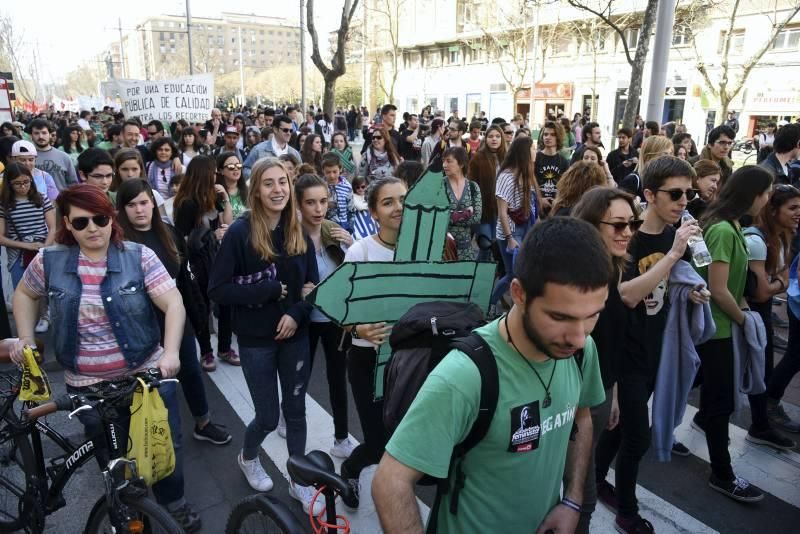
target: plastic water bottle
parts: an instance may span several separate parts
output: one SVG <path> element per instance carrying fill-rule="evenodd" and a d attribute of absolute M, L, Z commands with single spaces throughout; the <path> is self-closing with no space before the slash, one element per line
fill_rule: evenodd
<path fill-rule="evenodd" d="M 691 251 L 694 264 L 698 267 L 703 267 L 712 263 L 712 258 L 706 244 L 701 236 L 693 236 L 688 239 L 688 245 Z M 681 218 L 682 224 L 690 223 L 695 221 L 694 217 L 686 209 Z"/>

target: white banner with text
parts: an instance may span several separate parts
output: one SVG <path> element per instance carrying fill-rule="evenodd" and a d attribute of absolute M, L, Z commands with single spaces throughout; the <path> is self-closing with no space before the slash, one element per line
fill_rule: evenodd
<path fill-rule="evenodd" d="M 138 117 L 144 122 L 155 120 L 170 122 L 183 119 L 189 122 L 202 122 L 209 119 L 211 110 L 214 106 L 214 80 L 212 74 L 202 74 L 158 81 L 126 80 L 117 82 L 118 94 L 122 101 L 122 110 L 126 117 Z"/>

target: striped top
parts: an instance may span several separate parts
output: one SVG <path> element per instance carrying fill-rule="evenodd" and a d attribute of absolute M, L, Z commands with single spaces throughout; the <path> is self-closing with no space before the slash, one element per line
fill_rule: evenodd
<path fill-rule="evenodd" d="M 81 280 L 83 290 L 80 300 L 78 320 L 78 353 L 76 361 L 78 374 L 65 370 L 65 381 L 69 386 L 82 387 L 119 378 L 155 366 L 163 353 L 163 349 L 159 346 L 150 357 L 137 369 L 129 371 L 123 354 L 119 346 L 102 302 L 100 285 L 106 275 L 107 258 L 94 262 L 80 252 L 78 263 L 78 274 Z M 141 263 L 144 274 L 145 287 L 149 297 L 153 299 L 176 287 L 175 282 L 169 275 L 162 263 L 151 249 L 143 246 Z M 29 290 L 40 296 L 46 296 L 43 260 L 39 253 L 26 270 L 23 280 Z"/>
<path fill-rule="evenodd" d="M 28 200 L 16 200 L 14 209 L 8 211 L 0 205 L 0 218 L 5 220 L 6 237 L 13 240 L 32 243 L 37 242 L 42 243 L 47 239 L 48 229 L 44 214 L 54 209 L 53 205 L 46 195 L 42 193 L 43 201 L 42 207 L 38 207 L 32 202 Z M 21 249 L 7 247 L 8 263 L 9 271 L 19 255 Z"/>

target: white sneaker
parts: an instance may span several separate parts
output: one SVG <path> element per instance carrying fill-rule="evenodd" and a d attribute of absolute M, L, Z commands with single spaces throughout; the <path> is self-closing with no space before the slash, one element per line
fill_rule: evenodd
<path fill-rule="evenodd" d="M 46 317 L 41 317 L 35 327 L 35 333 L 45 333 L 49 330 L 50 324 L 50 320 Z"/>
<path fill-rule="evenodd" d="M 241 450 L 237 458 L 239 466 L 246 478 L 249 484 L 255 491 L 266 492 L 273 488 L 273 482 L 262 466 L 258 457 L 248 461 L 243 459 Z"/>
<path fill-rule="evenodd" d="M 342 440 L 335 440 L 334 444 L 330 450 L 330 454 L 335 457 L 342 459 L 347 459 L 351 454 L 357 445 L 348 437 Z"/>
<path fill-rule="evenodd" d="M 301 502 L 305 513 L 309 513 L 311 502 L 316 491 L 314 488 L 299 485 L 292 482 L 290 484 L 289 491 L 290 495 Z M 325 500 L 324 495 L 321 494 L 314 503 L 313 515 L 316 517 L 325 510 Z"/>
<path fill-rule="evenodd" d="M 282 411 L 279 414 L 279 420 L 277 428 L 278 435 L 285 439 L 286 437 L 286 424 Z"/>

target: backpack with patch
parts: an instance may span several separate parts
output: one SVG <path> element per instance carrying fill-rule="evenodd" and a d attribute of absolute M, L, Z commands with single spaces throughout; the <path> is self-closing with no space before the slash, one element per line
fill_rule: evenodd
<path fill-rule="evenodd" d="M 481 389 L 478 415 L 465 439 L 454 447 L 447 479 L 438 479 L 426 475 L 418 482 L 423 485 L 437 485 L 436 499 L 430 515 L 427 533 L 435 532 L 439 506 L 443 495 L 451 491 L 450 513 L 457 514 L 458 496 L 467 479 L 462 467 L 463 456 L 484 438 L 490 426 L 499 399 L 499 381 L 497 365 L 491 349 L 481 336 L 471 331 L 485 324 L 484 315 L 475 303 L 435 301 L 414 305 L 393 327 L 390 339 L 392 356 L 385 370 L 383 419 L 388 436 L 394 432 L 430 373 L 452 348 L 459 350 L 468 356 L 478 368 L 481 378 Z M 449 481 L 453 477 L 455 485 L 451 489 Z"/>

